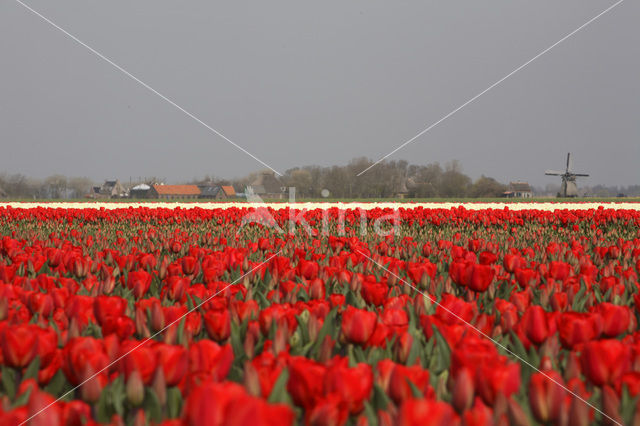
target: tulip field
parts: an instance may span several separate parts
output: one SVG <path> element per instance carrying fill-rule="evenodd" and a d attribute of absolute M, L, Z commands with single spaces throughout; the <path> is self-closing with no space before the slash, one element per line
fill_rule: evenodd
<path fill-rule="evenodd" d="M 289 207 L 163 208 L 146 206 L 113 208 L 0 207 L 0 425 L 92 425 L 425 425 L 640 424 L 640 283 L 640 211 L 625 208 L 535 209 L 533 205 L 518 210 L 478 208 L 317 208 L 299 211 Z"/>

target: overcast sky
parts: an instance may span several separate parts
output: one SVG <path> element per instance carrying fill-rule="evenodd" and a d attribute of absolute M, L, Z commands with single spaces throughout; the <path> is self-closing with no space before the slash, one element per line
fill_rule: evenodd
<path fill-rule="evenodd" d="M 356 155 L 378 159 L 615 3 L 601 0 L 406 1 L 370 0 L 279 1 L 73 0 L 24 0 L 27 4 L 168 97 L 280 172 L 295 166 L 345 164 Z M 56 173 L 102 179 L 114 177 L 160 176 L 174 182 L 207 175 L 238 177 L 264 167 L 12 0 L 0 1 L 0 171 L 42 177 Z M 640 184 L 640 1 L 627 0 L 391 157 L 417 164 L 458 159 L 469 176 L 490 175 L 502 181 L 521 179 L 540 186 L 560 180 L 542 175 L 545 169 L 562 169 L 567 151 L 572 151 L 574 170 L 592 174 L 583 184 Z"/>

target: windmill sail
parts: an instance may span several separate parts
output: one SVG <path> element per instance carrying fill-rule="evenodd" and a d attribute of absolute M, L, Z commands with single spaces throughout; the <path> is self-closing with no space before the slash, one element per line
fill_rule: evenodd
<path fill-rule="evenodd" d="M 561 193 L 557 195 L 561 195 L 564 197 L 574 197 L 578 196 L 578 192 L 577 188 L 576 179 L 578 177 L 588 177 L 588 174 L 578 173 L 573 173 L 572 170 L 571 155 L 569 152 L 567 155 L 565 172 L 561 172 L 552 170 L 545 171 L 545 175 L 556 176 L 560 176 L 562 180 Z"/>

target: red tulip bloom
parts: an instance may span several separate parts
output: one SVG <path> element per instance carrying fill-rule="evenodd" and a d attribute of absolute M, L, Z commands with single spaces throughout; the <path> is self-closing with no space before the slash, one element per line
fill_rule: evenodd
<path fill-rule="evenodd" d="M 605 336 L 610 337 L 615 337 L 626 332 L 630 324 L 632 314 L 628 306 L 615 305 L 607 302 L 604 302 L 597 305 L 596 310 L 601 316 L 602 320 L 602 331 Z"/>
<path fill-rule="evenodd" d="M 565 393 L 564 382 L 560 374 L 552 370 L 545 370 L 544 373 L 537 372 L 531 375 L 529 386 L 529 403 L 533 414 L 538 421 L 542 423 L 554 422 L 558 420 L 564 401 Z"/>
<path fill-rule="evenodd" d="M 342 314 L 342 322 L 341 326 L 342 332 L 348 341 L 355 344 L 362 344 L 369 340 L 375 329 L 377 320 L 376 313 L 355 308 L 353 306 L 349 305 Z"/>
<path fill-rule="evenodd" d="M 0 333 L 0 344 L 2 348 L 3 361 L 8 365 L 15 368 L 23 368 L 30 364 L 38 353 L 38 337 L 41 329 L 35 325 L 20 324 L 16 326 L 8 325 Z"/>
<path fill-rule="evenodd" d="M 389 396 L 398 404 L 399 404 L 413 397 L 413 392 L 409 383 L 409 381 L 413 383 L 418 390 L 424 394 L 428 394 L 429 382 L 429 371 L 424 369 L 419 365 L 408 367 L 400 364 L 396 364 L 393 369 L 390 377 L 389 388 Z"/>
<path fill-rule="evenodd" d="M 98 296 L 94 298 L 93 310 L 95 317 L 99 325 L 102 325 L 108 317 L 116 318 L 124 315 L 128 305 L 126 300 L 124 298 L 117 296 Z"/>
<path fill-rule="evenodd" d="M 324 388 L 326 393 L 336 393 L 346 403 L 351 414 L 359 414 L 364 408 L 364 402 L 369 400 L 373 387 L 373 376 L 371 366 L 367 364 L 361 363 L 352 368 L 348 368 L 348 363 L 346 357 L 328 368 L 324 381 Z"/>
<path fill-rule="evenodd" d="M 323 394 L 326 367 L 318 362 L 302 357 L 294 357 L 290 360 L 289 371 L 289 379 L 287 385 L 287 389 L 295 404 L 308 410 L 312 408 L 316 402 Z"/>
<path fill-rule="evenodd" d="M 133 340 L 127 340 L 121 344 L 120 350 L 123 357 L 120 361 L 127 380 L 135 370 L 139 373 L 142 380 L 145 385 L 149 385 L 153 378 L 155 372 L 157 356 L 150 343 L 140 344 L 143 343 Z"/>
<path fill-rule="evenodd" d="M 523 330 L 526 335 L 527 339 L 536 345 L 539 345 L 545 341 L 549 334 L 549 330 L 547 324 L 547 318 L 546 313 L 540 305 L 531 305 L 525 312 L 522 318 L 522 324 Z"/>
<path fill-rule="evenodd" d="M 138 270 L 129 272 L 127 282 L 127 288 L 132 289 L 135 298 L 138 299 L 142 297 L 148 290 L 151 284 L 152 278 L 151 274 L 144 270 Z"/>
<path fill-rule="evenodd" d="M 446 426 L 459 424 L 459 419 L 452 407 L 447 403 L 440 401 L 425 399 L 409 399 L 400 408 L 398 420 L 398 425 L 403 426 L 415 425 L 434 426 Z"/>
<path fill-rule="evenodd" d="M 192 275 L 196 272 L 197 264 L 197 259 L 191 256 L 186 256 L 181 259 L 181 265 L 182 271 L 184 275 Z"/>
<path fill-rule="evenodd" d="M 362 285 L 361 294 L 364 300 L 369 304 L 376 306 L 381 306 L 385 303 L 387 296 L 388 290 L 389 290 L 387 285 L 383 283 L 374 281 L 365 281 Z"/>
<path fill-rule="evenodd" d="M 203 317 L 206 330 L 210 337 L 218 342 L 222 342 L 229 338 L 231 330 L 231 322 L 230 315 L 228 310 L 220 311 L 216 311 L 210 310 L 205 313 Z"/>
<path fill-rule="evenodd" d="M 472 290 L 478 292 L 484 292 L 489 286 L 493 280 L 495 273 L 494 268 L 490 265 L 473 265 L 472 269 L 471 278 L 469 282 L 468 287 Z"/>
<path fill-rule="evenodd" d="M 618 340 L 597 340 L 586 343 L 582 352 L 581 357 L 582 370 L 586 377 L 596 386 L 611 385 L 615 384 L 625 372 L 629 371 L 631 364 L 631 348 L 626 344 Z"/>
<path fill-rule="evenodd" d="M 551 261 L 549 267 L 549 276 L 555 280 L 562 281 L 566 279 L 571 275 L 572 269 L 570 264 L 564 262 L 556 261 Z"/>
<path fill-rule="evenodd" d="M 186 374 L 189 366 L 189 359 L 187 351 L 182 345 L 170 345 L 162 343 L 159 343 L 153 346 L 153 350 L 156 354 L 157 359 L 156 360 L 158 366 L 162 368 L 167 386 L 175 386 L 179 384 Z"/>
<path fill-rule="evenodd" d="M 202 372 L 211 373 L 216 380 L 221 381 L 226 377 L 231 367 L 234 357 L 233 351 L 230 345 L 219 346 L 218 344 L 209 340 L 200 340 L 189 347 L 189 368 L 190 372 Z"/>
<path fill-rule="evenodd" d="M 571 312 L 561 313 L 558 319 L 558 328 L 560 340 L 565 347 L 571 348 L 579 344 L 588 342 L 598 337 L 601 331 L 601 320 L 599 316 L 592 314 Z"/>

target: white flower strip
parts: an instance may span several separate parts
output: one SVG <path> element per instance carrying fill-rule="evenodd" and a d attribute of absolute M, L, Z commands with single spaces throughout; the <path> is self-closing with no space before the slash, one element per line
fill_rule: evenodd
<path fill-rule="evenodd" d="M 149 208 L 184 209 L 198 208 L 205 209 L 213 209 L 270 207 L 277 210 L 288 207 L 307 210 L 336 208 L 343 209 L 360 209 L 367 210 L 379 208 L 404 209 L 422 208 L 429 209 L 449 209 L 461 207 L 470 210 L 494 209 L 525 210 L 542 210 L 546 211 L 563 210 L 587 210 L 602 207 L 606 209 L 625 210 L 640 210 L 640 203 L 634 202 L 518 202 L 512 203 L 506 202 L 484 203 L 466 202 L 454 203 L 450 202 L 440 203 L 436 202 L 432 203 L 360 202 L 322 202 L 312 203 L 308 202 L 292 203 L 207 202 L 179 203 L 154 202 L 26 202 L 9 202 L 0 204 L 0 208 L 4 207 L 21 208 L 27 209 L 33 208 L 94 209 L 121 209 L 143 207 Z"/>

